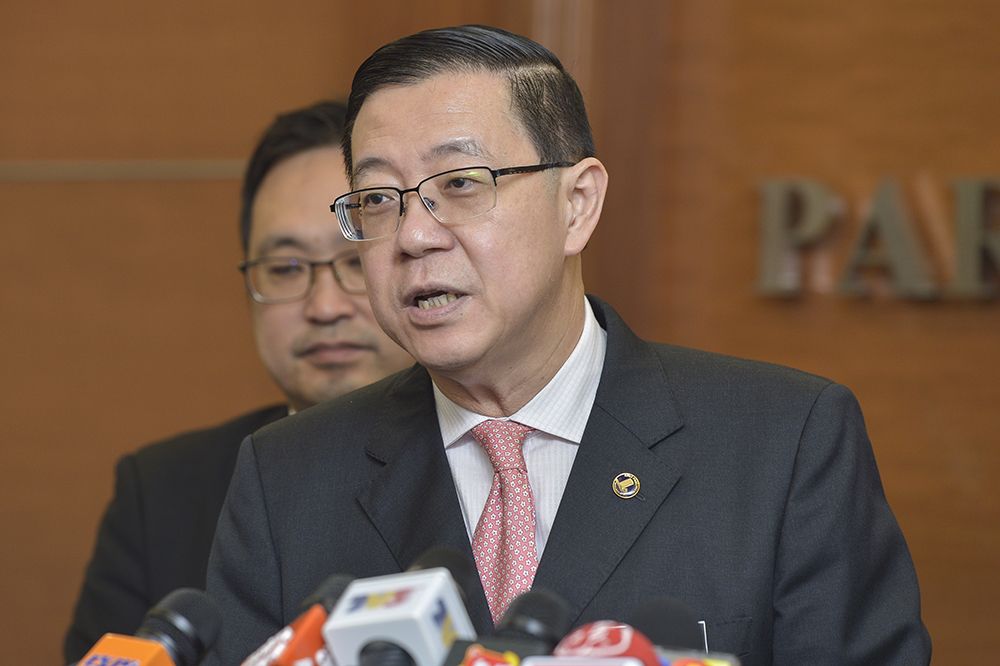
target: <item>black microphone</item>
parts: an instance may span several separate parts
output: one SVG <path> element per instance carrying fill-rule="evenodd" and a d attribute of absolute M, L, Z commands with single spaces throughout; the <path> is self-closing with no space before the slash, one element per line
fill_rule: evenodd
<path fill-rule="evenodd" d="M 127 636 L 110 633 L 104 635 L 79 662 L 80 666 L 96 666 L 102 664 L 127 663 L 136 666 L 197 666 L 218 638 L 222 617 L 214 601 L 203 591 L 190 588 L 181 588 L 167 595 L 147 613 L 135 636 Z"/>
<path fill-rule="evenodd" d="M 544 644 L 549 653 L 569 631 L 572 625 L 572 612 L 568 602 L 555 593 L 541 588 L 536 588 L 523 593 L 513 600 L 497 625 L 493 636 L 500 638 L 535 640 Z"/>
<path fill-rule="evenodd" d="M 329 613 L 335 606 L 349 585 L 355 578 L 351 576 L 339 574 L 335 574 L 330 576 L 319 585 L 316 590 L 302 601 L 299 607 L 300 613 L 305 612 L 316 605 L 320 605 Z"/>
<path fill-rule="evenodd" d="M 520 595 L 514 599 L 498 623 L 493 635 L 470 640 L 456 641 L 444 662 L 444 666 L 470 666 L 474 664 L 493 664 L 510 663 L 513 655 L 519 661 L 529 656 L 550 654 L 555 646 L 571 628 L 571 611 L 567 602 L 557 594 L 543 589 L 534 589 Z"/>
<path fill-rule="evenodd" d="M 443 568 L 447 570 L 458 588 L 463 604 L 467 604 L 468 600 L 473 592 L 480 585 L 478 572 L 467 557 L 460 551 L 446 547 L 434 547 L 424 552 L 419 558 L 412 563 L 406 572 L 416 572 L 434 568 Z"/>

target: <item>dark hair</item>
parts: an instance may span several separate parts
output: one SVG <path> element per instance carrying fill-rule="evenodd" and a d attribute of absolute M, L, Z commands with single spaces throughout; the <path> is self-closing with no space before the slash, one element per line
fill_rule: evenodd
<path fill-rule="evenodd" d="M 532 40 L 494 27 L 468 25 L 428 30 L 405 37 L 379 48 L 360 66 L 354 77 L 348 103 L 345 132 L 342 145 L 349 176 L 352 170 L 351 135 L 355 119 L 368 96 L 384 86 L 413 84 L 441 73 L 487 71 L 504 75 L 509 83 L 513 109 L 525 128 L 542 162 L 576 161 L 595 154 L 594 143 L 582 96 L 576 83 L 552 52 Z"/>
<path fill-rule="evenodd" d="M 310 106 L 280 114 L 275 119 L 262 135 L 248 163 L 244 176 L 241 197 L 240 230 L 243 252 L 247 254 L 252 221 L 252 209 L 255 196 L 262 182 L 271 169 L 283 160 L 311 149 L 329 146 L 339 146 L 345 131 L 346 106 L 342 102 L 330 101 L 320 101 Z"/>

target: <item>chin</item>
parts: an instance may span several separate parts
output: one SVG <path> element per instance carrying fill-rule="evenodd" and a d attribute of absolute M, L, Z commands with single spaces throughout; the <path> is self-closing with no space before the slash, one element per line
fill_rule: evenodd
<path fill-rule="evenodd" d="M 466 319 L 459 323 L 433 329 L 412 331 L 404 338 L 407 344 L 403 346 L 424 366 L 430 368 L 457 368 L 477 361 L 487 354 L 496 340 L 484 323 L 477 323 Z"/>
<path fill-rule="evenodd" d="M 352 378 L 340 377 L 334 381 L 324 381 L 305 388 L 301 393 L 312 404 L 316 404 L 337 398 L 364 385 L 364 382 Z"/>
<path fill-rule="evenodd" d="M 452 348 L 450 349 L 442 349 L 428 350 L 425 354 L 418 351 L 415 355 L 419 363 L 429 370 L 444 373 L 457 373 L 476 364 L 484 355 L 471 353 L 466 350 Z"/>

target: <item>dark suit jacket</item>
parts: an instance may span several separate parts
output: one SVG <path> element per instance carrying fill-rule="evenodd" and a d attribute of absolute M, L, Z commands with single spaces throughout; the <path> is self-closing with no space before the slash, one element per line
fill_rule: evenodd
<path fill-rule="evenodd" d="M 920 617 L 917 579 L 904 539 L 886 501 L 858 405 L 849 390 L 820 378 L 780 367 L 642 341 L 635 337 L 609 306 L 591 298 L 598 319 L 607 332 L 607 354 L 597 396 L 534 582 L 567 598 L 578 624 L 599 619 L 624 619 L 635 605 L 663 594 L 682 599 L 706 622 L 710 649 L 741 655 L 744 665 L 917 665 L 929 662 L 930 642 Z M 332 402 L 306 411 L 261 430 L 244 442 L 216 536 L 209 568 L 209 590 L 225 608 L 226 622 L 217 652 L 224 665 L 234 664 L 293 618 L 300 601 L 331 572 L 363 576 L 400 572 L 432 545 L 450 546 L 472 555 L 438 425 L 430 379 L 424 368 L 416 367 Z M 625 501 L 612 492 L 612 478 L 627 471 L 640 478 L 640 494 Z M 492 628 L 481 588 L 468 602 L 471 619 L 481 633 Z"/>
<path fill-rule="evenodd" d="M 177 587 L 204 588 L 207 563 L 215 527 L 235 463 L 240 441 L 257 429 L 288 414 L 288 406 L 273 406 L 246 414 L 217 427 L 186 433 L 145 447 L 118 460 L 115 493 L 103 517 L 70 628 L 65 639 L 64 652 L 67 663 L 80 659 L 106 631 L 132 635 L 151 606 Z"/>

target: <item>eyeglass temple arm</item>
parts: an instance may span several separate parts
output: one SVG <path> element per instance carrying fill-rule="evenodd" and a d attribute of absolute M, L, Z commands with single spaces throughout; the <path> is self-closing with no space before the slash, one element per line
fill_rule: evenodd
<path fill-rule="evenodd" d="M 547 169 L 573 166 L 576 163 L 572 162 L 560 161 L 560 162 L 537 164 L 539 165 L 521 166 L 511 167 L 493 170 L 494 177 L 524 173 L 530 173 L 547 170 Z"/>

